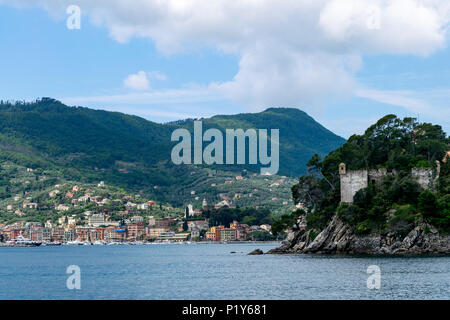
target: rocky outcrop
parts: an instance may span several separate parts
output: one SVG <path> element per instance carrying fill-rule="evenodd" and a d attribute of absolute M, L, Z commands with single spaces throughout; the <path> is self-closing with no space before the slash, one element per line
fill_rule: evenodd
<path fill-rule="evenodd" d="M 256 249 L 251 252 L 247 254 L 249 255 L 260 255 L 264 254 L 262 250 L 260 249 Z"/>
<path fill-rule="evenodd" d="M 341 221 L 336 214 L 325 229 L 312 239 L 309 231 L 299 230 L 289 233 L 288 237 L 282 243 L 280 247 L 270 250 L 267 254 L 290 254 L 301 253 L 334 254 L 342 254 L 346 253 L 351 254 L 450 254 L 450 236 L 440 236 L 438 230 L 429 224 L 423 223 L 419 224 L 404 237 L 400 237 L 392 233 L 388 233 L 367 235 L 356 235 L 352 227 Z"/>

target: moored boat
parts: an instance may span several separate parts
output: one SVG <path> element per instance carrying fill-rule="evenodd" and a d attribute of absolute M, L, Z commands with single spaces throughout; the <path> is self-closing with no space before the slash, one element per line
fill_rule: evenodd
<path fill-rule="evenodd" d="M 41 245 L 43 243 L 41 242 L 37 242 L 23 236 L 21 232 L 17 237 L 17 238 L 7 241 L 6 244 L 10 246 L 23 247 L 36 247 Z"/>
<path fill-rule="evenodd" d="M 45 242 L 41 244 L 44 246 L 60 246 L 63 244 L 60 242 Z"/>

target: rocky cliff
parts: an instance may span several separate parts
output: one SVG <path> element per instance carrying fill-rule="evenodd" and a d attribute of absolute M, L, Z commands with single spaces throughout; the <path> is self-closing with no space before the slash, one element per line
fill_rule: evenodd
<path fill-rule="evenodd" d="M 345 253 L 352 254 L 450 254 L 450 236 L 441 236 L 436 228 L 426 223 L 420 223 L 403 238 L 392 233 L 388 233 L 367 235 L 356 235 L 352 227 L 341 221 L 336 214 L 325 229 L 312 240 L 310 231 L 300 230 L 290 233 L 287 238 L 280 247 L 270 250 L 267 254 L 302 254 L 300 253 L 335 254 Z"/>

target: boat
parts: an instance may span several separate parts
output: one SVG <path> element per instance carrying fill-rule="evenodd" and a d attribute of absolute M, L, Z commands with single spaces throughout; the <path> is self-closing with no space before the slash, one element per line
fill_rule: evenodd
<path fill-rule="evenodd" d="M 83 245 L 83 242 L 79 240 L 81 239 L 77 238 L 76 240 L 72 241 L 68 241 L 67 244 L 70 245 Z"/>
<path fill-rule="evenodd" d="M 44 242 L 43 241 L 42 246 L 60 246 L 63 244 L 60 242 Z"/>
<path fill-rule="evenodd" d="M 22 247 L 36 247 L 41 245 L 43 243 L 41 242 L 33 241 L 30 239 L 23 236 L 21 232 L 17 237 L 17 238 L 7 241 L 7 244 L 11 246 Z"/>

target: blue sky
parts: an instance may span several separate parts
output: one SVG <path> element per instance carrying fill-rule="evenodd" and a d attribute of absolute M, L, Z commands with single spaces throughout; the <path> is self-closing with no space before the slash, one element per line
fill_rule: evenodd
<path fill-rule="evenodd" d="M 44 96 L 57 98 L 70 105 L 80 105 L 135 114 L 156 122 L 170 121 L 182 118 L 261 111 L 268 107 L 297 107 L 304 110 L 329 129 L 346 138 L 354 132 L 360 133 L 369 125 L 387 113 L 394 113 L 400 116 L 418 116 L 421 120 L 440 124 L 449 133 L 450 99 L 450 53 L 446 31 L 438 43 L 431 31 L 405 43 L 405 50 L 399 49 L 386 39 L 386 47 L 376 39 L 363 45 L 325 37 L 311 49 L 305 45 L 307 32 L 314 32 L 316 24 L 298 36 L 303 42 L 290 39 L 297 37 L 297 30 L 286 42 L 264 31 L 265 24 L 254 20 L 251 40 L 233 39 L 229 25 L 210 33 L 186 22 L 186 30 L 167 30 L 173 23 L 161 26 L 133 24 L 136 18 L 118 22 L 112 19 L 120 19 L 104 8 L 81 6 L 83 12 L 80 30 L 69 30 L 66 26 L 67 16 L 62 7 L 23 6 L 17 7 L 4 4 L 0 0 L 0 71 L 0 98 L 32 100 Z M 117 25 L 124 28 L 130 23 L 134 30 L 123 39 L 124 30 L 117 31 Z M 320 20 L 333 9 L 320 7 Z M 208 23 L 216 23 L 201 20 L 202 27 Z M 300 68 L 291 74 L 292 66 Z M 254 46 L 246 46 L 255 38 Z M 146 27 L 151 31 L 143 36 Z"/>

